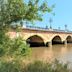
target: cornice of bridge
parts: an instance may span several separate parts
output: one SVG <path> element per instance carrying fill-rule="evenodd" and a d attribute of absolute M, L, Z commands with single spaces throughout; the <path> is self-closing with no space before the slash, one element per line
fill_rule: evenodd
<path fill-rule="evenodd" d="M 43 29 L 32 29 L 28 28 L 24 28 L 21 30 L 25 30 L 29 31 L 27 30 L 31 31 L 35 31 L 47 33 L 54 33 L 67 34 L 72 34 L 72 31 L 59 30 L 54 29 L 46 30 L 48 29 L 41 30 Z"/>

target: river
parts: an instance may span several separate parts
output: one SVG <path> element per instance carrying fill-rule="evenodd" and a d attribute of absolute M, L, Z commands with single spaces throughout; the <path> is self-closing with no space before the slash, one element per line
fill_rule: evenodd
<path fill-rule="evenodd" d="M 49 61 L 53 61 L 55 58 L 59 60 L 60 61 L 61 61 L 65 63 L 69 63 L 69 66 L 72 67 L 72 44 L 68 44 L 67 46 L 65 45 L 54 45 L 51 47 L 33 47 L 32 50 L 32 54 L 30 58 L 32 59 L 30 60 L 36 60 Z"/>

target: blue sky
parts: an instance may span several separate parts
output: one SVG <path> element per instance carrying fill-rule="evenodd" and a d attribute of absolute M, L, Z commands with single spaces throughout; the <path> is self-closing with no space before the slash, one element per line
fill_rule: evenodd
<path fill-rule="evenodd" d="M 54 16 L 51 14 L 45 14 L 43 17 L 43 21 L 41 22 L 37 21 L 35 24 L 35 26 L 45 27 L 47 24 L 49 28 L 50 27 L 49 20 L 50 16 L 53 20 L 52 24 L 52 28 L 57 29 L 58 29 L 59 26 L 61 29 L 65 29 L 64 25 L 66 24 L 68 27 L 68 29 L 72 31 L 72 0 L 47 0 L 49 4 L 49 5 L 56 4 L 55 8 L 54 8 L 53 12 L 55 12 L 55 16 Z M 41 0 L 41 1 L 42 1 L 43 0 Z"/>

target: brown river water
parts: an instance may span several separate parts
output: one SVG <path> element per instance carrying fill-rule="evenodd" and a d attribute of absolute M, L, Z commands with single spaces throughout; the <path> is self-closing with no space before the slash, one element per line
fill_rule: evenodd
<path fill-rule="evenodd" d="M 54 45 L 51 47 L 33 47 L 32 50 L 32 54 L 30 58 L 32 60 L 36 60 L 49 61 L 53 61 L 54 59 L 58 59 L 60 61 L 64 63 L 69 63 L 69 65 L 72 69 L 72 44 L 67 44 L 69 45 Z"/>

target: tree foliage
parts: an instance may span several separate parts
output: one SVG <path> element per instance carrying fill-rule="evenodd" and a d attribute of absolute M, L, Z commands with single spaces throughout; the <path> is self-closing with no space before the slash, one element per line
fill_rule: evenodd
<path fill-rule="evenodd" d="M 0 0 L 0 25 L 3 26 L 7 27 L 10 26 L 11 23 L 14 22 L 22 20 L 30 21 L 31 23 L 31 21 L 42 20 L 42 16 L 44 12 L 49 12 L 50 13 L 54 7 L 54 5 L 51 6 L 53 7 L 49 7 L 47 3 L 45 2 L 43 2 L 43 3 L 39 5 L 39 1 L 41 0 L 28 0 L 27 4 L 26 2 L 23 2 L 23 0 L 5 0 L 7 1 L 3 0 Z"/>
<path fill-rule="evenodd" d="M 0 46 L 0 57 L 7 56 L 14 58 L 19 57 L 27 56 L 30 55 L 31 49 L 29 47 L 21 37 L 20 37 L 13 39 L 7 38 L 4 40 L 3 41 L 2 45 L 1 43 Z"/>
<path fill-rule="evenodd" d="M 51 12 L 53 7 L 55 6 L 52 6 L 51 8 L 46 4 L 48 3 L 44 2 L 43 3 L 39 5 L 39 1 L 41 0 L 28 0 L 28 2 L 23 1 L 25 2 L 22 1 L 24 0 L 0 0 L 0 56 L 3 56 L 3 54 L 8 54 L 9 53 L 13 55 L 13 54 L 18 55 L 26 55 L 27 54 L 26 51 L 28 51 L 29 46 L 28 46 L 24 43 L 22 39 L 19 38 L 11 40 L 7 35 L 6 37 L 6 32 L 8 32 L 12 26 L 15 26 L 15 23 L 13 22 L 19 22 L 17 21 L 25 20 L 31 22 L 38 20 L 42 20 L 42 17 L 43 13 L 47 12 Z M 17 26 L 16 27 L 17 29 Z"/>

